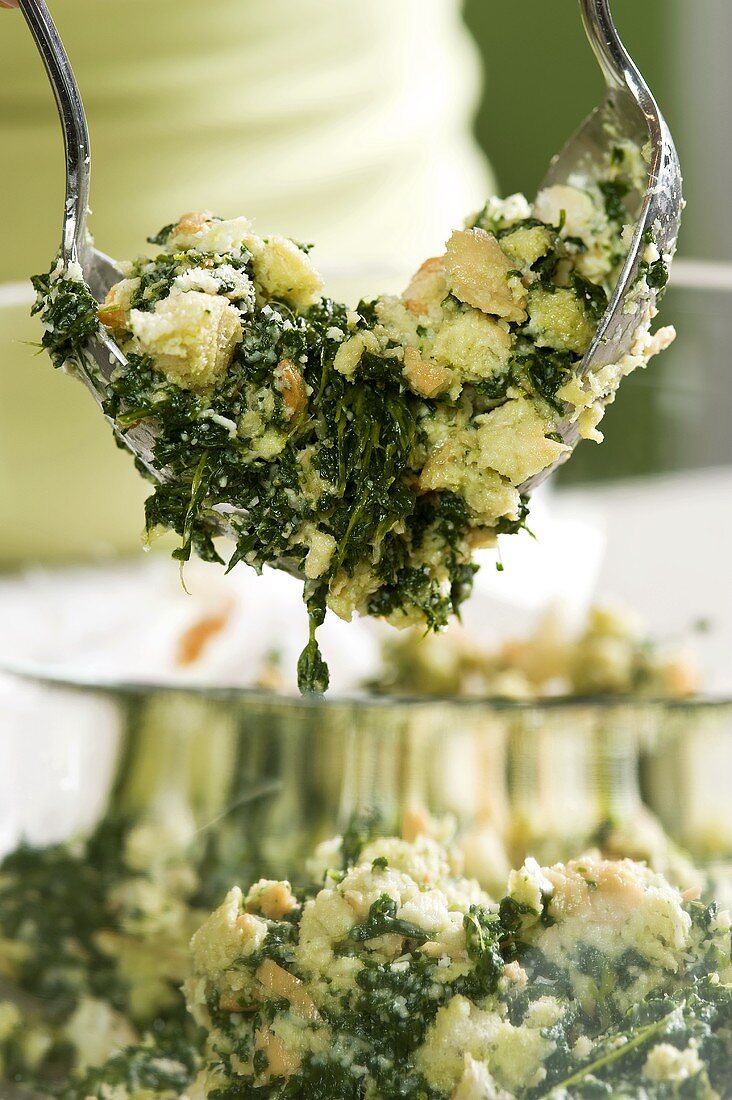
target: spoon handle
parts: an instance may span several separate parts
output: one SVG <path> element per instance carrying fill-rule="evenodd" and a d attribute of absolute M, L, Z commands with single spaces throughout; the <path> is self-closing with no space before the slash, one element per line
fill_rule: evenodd
<path fill-rule="evenodd" d="M 659 113 L 658 108 L 648 86 L 624 45 L 614 23 L 609 0 L 579 0 L 582 20 L 586 35 L 605 79 L 608 88 L 617 92 L 629 90 L 645 115 L 654 137 L 658 127 L 656 120 Z"/>
<path fill-rule="evenodd" d="M 66 187 L 61 246 L 61 254 L 64 268 L 75 262 L 81 263 L 86 246 L 86 224 L 90 179 L 90 150 L 88 128 L 79 89 L 66 52 L 44 0 L 19 0 L 19 4 L 43 61 L 55 97 L 64 139 L 66 170 Z"/>
<path fill-rule="evenodd" d="M 581 15 L 586 34 L 608 85 L 617 89 L 624 87 L 626 83 L 626 74 L 630 68 L 635 68 L 617 33 L 609 6 L 609 0 L 580 0 Z"/>

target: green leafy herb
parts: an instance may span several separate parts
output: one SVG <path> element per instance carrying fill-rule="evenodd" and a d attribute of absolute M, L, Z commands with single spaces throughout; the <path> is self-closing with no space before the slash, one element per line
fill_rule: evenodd
<path fill-rule="evenodd" d="M 504 969 L 504 961 L 500 946 L 502 927 L 500 917 L 494 910 L 490 910 L 483 906 L 471 905 L 463 920 L 466 937 L 466 948 L 468 957 L 475 965 L 475 973 L 479 982 L 481 996 L 495 991 Z"/>
<path fill-rule="evenodd" d="M 586 309 L 592 320 L 596 324 L 601 320 L 608 306 L 608 295 L 602 286 L 583 278 L 575 272 L 572 272 L 572 284 L 577 294 L 584 303 Z"/>
<path fill-rule="evenodd" d="M 432 938 L 429 934 L 419 927 L 397 917 L 397 903 L 387 894 L 383 894 L 370 906 L 368 917 L 363 923 L 355 925 L 349 932 L 349 938 L 358 943 L 373 939 L 386 934 L 396 934 L 412 940 L 416 946 Z"/>
<path fill-rule="evenodd" d="M 601 181 L 598 185 L 604 200 L 606 213 L 609 220 L 618 223 L 627 221 L 628 216 L 624 201 L 631 189 L 629 183 L 622 179 Z"/>
<path fill-rule="evenodd" d="M 541 397 L 554 409 L 560 413 L 564 411 L 563 403 L 557 398 L 557 391 L 571 378 L 577 358 L 570 353 L 547 348 L 536 348 L 532 351 L 516 354 L 512 359 L 512 367 L 516 380 L 531 392 Z"/>
<path fill-rule="evenodd" d="M 49 273 L 32 277 L 31 281 L 37 297 L 31 312 L 39 315 L 44 327 L 41 343 L 48 352 L 54 366 L 60 368 L 70 361 L 78 366 L 83 366 L 83 347 L 100 331 L 96 311 L 99 306 L 84 282 L 66 277 L 57 277 L 55 264 Z"/>

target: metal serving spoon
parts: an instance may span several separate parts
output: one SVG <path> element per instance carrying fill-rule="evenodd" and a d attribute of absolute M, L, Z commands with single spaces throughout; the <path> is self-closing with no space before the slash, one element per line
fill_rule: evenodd
<path fill-rule="evenodd" d="M 123 274 L 110 257 L 93 247 L 87 229 L 91 163 L 88 127 L 79 89 L 65 49 L 44 0 L 19 0 L 19 5 L 35 41 L 47 72 L 55 98 L 64 138 L 66 173 L 65 197 L 60 254 L 63 268 L 73 270 L 76 264 L 96 300 L 102 303 L 108 290 L 123 278 Z M 100 327 L 99 336 L 88 343 L 86 368 L 79 375 L 100 405 L 106 397 L 106 385 L 115 367 L 126 365 L 126 358 L 116 344 Z M 162 474 L 154 466 L 152 452 L 154 437 L 150 425 L 143 422 L 124 433 L 118 431 L 113 421 L 108 418 L 113 429 L 120 439 L 157 478 Z"/>
<path fill-rule="evenodd" d="M 630 141 L 643 151 L 649 171 L 646 189 L 627 196 L 628 221 L 636 226 L 629 252 L 612 296 L 579 370 L 582 377 L 620 360 L 630 350 L 640 316 L 649 305 L 655 306 L 657 292 L 646 284 L 640 294 L 637 285 L 648 230 L 660 254 L 674 254 L 683 204 L 680 165 L 671 134 L 650 90 L 621 41 L 613 21 L 608 0 L 579 0 L 584 29 L 606 82 L 606 96 L 551 163 L 539 189 L 566 182 L 575 174 L 595 179 L 609 161 L 609 152 L 619 141 Z M 571 451 L 521 485 L 521 491 L 528 494 L 570 456 Z M 566 419 L 557 429 L 564 442 L 573 449 L 580 440 L 578 426 Z M 632 289 L 634 309 L 625 309 Z"/>
<path fill-rule="evenodd" d="M 604 170 L 611 146 L 625 139 L 646 150 L 649 173 L 645 191 L 628 196 L 628 220 L 636 224 L 632 244 L 617 285 L 581 367 L 582 376 L 619 360 L 629 351 L 640 314 L 624 309 L 632 287 L 639 310 L 655 302 L 656 292 L 651 287 L 638 297 L 636 283 L 649 228 L 660 253 L 674 252 L 682 204 L 680 168 L 671 135 L 649 89 L 623 45 L 613 23 L 608 0 L 579 0 L 584 27 L 608 86 L 606 96 L 552 163 L 541 187 L 566 182 L 575 172 L 591 178 Z M 123 276 L 110 258 L 91 246 L 86 227 L 90 174 L 89 136 L 80 93 L 68 59 L 44 0 L 20 0 L 20 6 L 38 47 L 52 86 L 63 130 L 66 158 L 66 190 L 61 251 L 64 268 L 77 263 L 95 298 L 102 302 L 109 288 Z M 110 336 L 101 333 L 87 345 L 88 361 L 81 377 L 101 405 L 110 373 L 127 360 Z M 111 424 L 124 443 L 158 479 L 165 480 L 165 472 L 155 467 L 152 451 L 154 439 L 152 428 L 144 422 L 122 434 Z M 559 435 L 573 449 L 579 440 L 578 426 L 566 420 L 559 427 Z M 520 488 L 525 494 L 537 486 L 557 467 L 559 461 L 525 482 Z"/>

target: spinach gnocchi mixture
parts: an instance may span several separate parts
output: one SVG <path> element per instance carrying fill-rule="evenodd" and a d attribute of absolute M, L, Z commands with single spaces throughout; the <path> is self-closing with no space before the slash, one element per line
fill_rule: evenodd
<path fill-rule="evenodd" d="M 605 859 L 599 852 L 544 868 L 531 858 L 511 873 L 500 901 L 462 874 L 458 854 L 426 836 L 364 840 L 357 830 L 321 845 L 307 867 L 314 885 L 300 891 L 285 881 L 259 880 L 244 891 L 235 885 L 208 918 L 200 908 L 202 881 L 195 869 L 165 849 L 166 830 L 142 824 L 125 833 L 107 826 L 91 842 L 96 851 L 22 850 L 4 862 L 0 879 L 0 974 L 42 996 L 52 1019 L 35 1023 L 11 1001 L 0 1002 L 0 1078 L 28 1082 L 63 1100 L 235 1100 L 309 1097 L 313 1100 L 505 1100 L 617 1098 L 723 1100 L 732 1096 L 732 998 L 729 915 L 676 888 L 642 862 Z M 124 864 L 99 871 L 100 844 L 124 854 Z M 182 981 L 189 1013 L 176 991 Z"/>
<path fill-rule="evenodd" d="M 474 696 L 510 699 L 605 695 L 676 699 L 693 696 L 701 687 L 696 661 L 689 652 L 657 642 L 645 635 L 635 617 L 615 607 L 592 606 L 582 627 L 576 633 L 569 631 L 557 608 L 549 608 L 531 634 L 522 638 L 508 638 L 498 646 L 489 648 L 459 624 L 448 632 L 427 636 L 413 630 L 385 640 L 378 675 L 364 682 L 364 687 L 377 694 L 423 696 Z M 261 681 L 276 684 L 277 668 L 262 670 Z"/>
<path fill-rule="evenodd" d="M 311 635 L 297 668 L 301 690 L 325 691 L 329 677 L 314 635 L 328 608 L 348 621 L 354 613 L 381 617 L 396 625 L 440 629 L 470 592 L 474 574 L 473 551 L 523 527 L 527 513 L 526 485 L 532 477 L 569 454 L 558 429 L 569 420 L 585 438 L 601 440 L 597 425 L 622 378 L 671 341 L 671 328 L 650 335 L 651 311 L 638 309 L 636 337 L 629 355 L 582 378 L 578 370 L 615 286 L 633 230 L 622 199 L 638 182 L 638 150 L 617 148 L 603 182 L 549 186 L 530 204 L 520 195 L 491 201 L 448 240 L 444 254 L 424 262 L 400 297 L 384 296 L 351 309 L 327 298 L 306 246 L 278 236 L 260 238 L 245 217 L 223 220 L 204 213 L 188 214 L 150 239 L 158 252 L 130 263 L 99 309 L 86 288 L 58 268 L 34 281 L 45 330 L 44 342 L 56 363 L 85 368 L 83 346 L 102 324 L 128 358 L 107 385 L 105 409 L 121 435 L 145 421 L 154 426 L 154 466 L 163 473 L 146 505 L 147 531 L 171 529 L 182 539 L 176 556 L 222 561 L 216 538 L 224 525 L 236 544 L 227 565 L 284 566 L 303 575 Z M 641 278 L 659 290 L 667 279 L 666 260 L 648 237 Z"/>
<path fill-rule="evenodd" d="M 509 1100 L 516 1097 L 729 1097 L 732 1047 L 730 917 L 687 899 L 644 864 L 592 856 L 542 868 L 532 859 L 510 874 L 505 895 L 498 904 L 474 882 L 461 876 L 449 853 L 424 836 L 411 843 L 393 838 L 368 843 L 350 866 L 332 870 L 338 847 L 325 845 L 322 889 L 309 897 L 297 897 L 286 882 L 259 881 L 245 894 L 236 886 L 192 939 L 193 974 L 185 984 L 190 1012 L 206 1032 L 205 1067 L 196 1085 L 203 1097 L 419 1098 L 423 1100 Z"/>

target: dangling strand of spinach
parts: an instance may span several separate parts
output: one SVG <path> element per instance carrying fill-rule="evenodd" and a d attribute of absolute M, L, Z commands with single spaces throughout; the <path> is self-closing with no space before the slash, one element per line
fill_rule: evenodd
<path fill-rule="evenodd" d="M 329 685 L 329 672 L 316 639 L 316 631 L 324 622 L 326 611 L 326 599 L 327 589 L 325 585 L 321 585 L 312 592 L 306 595 L 306 604 L 309 621 L 309 639 L 298 660 L 297 667 L 298 688 L 302 694 L 325 694 Z"/>

